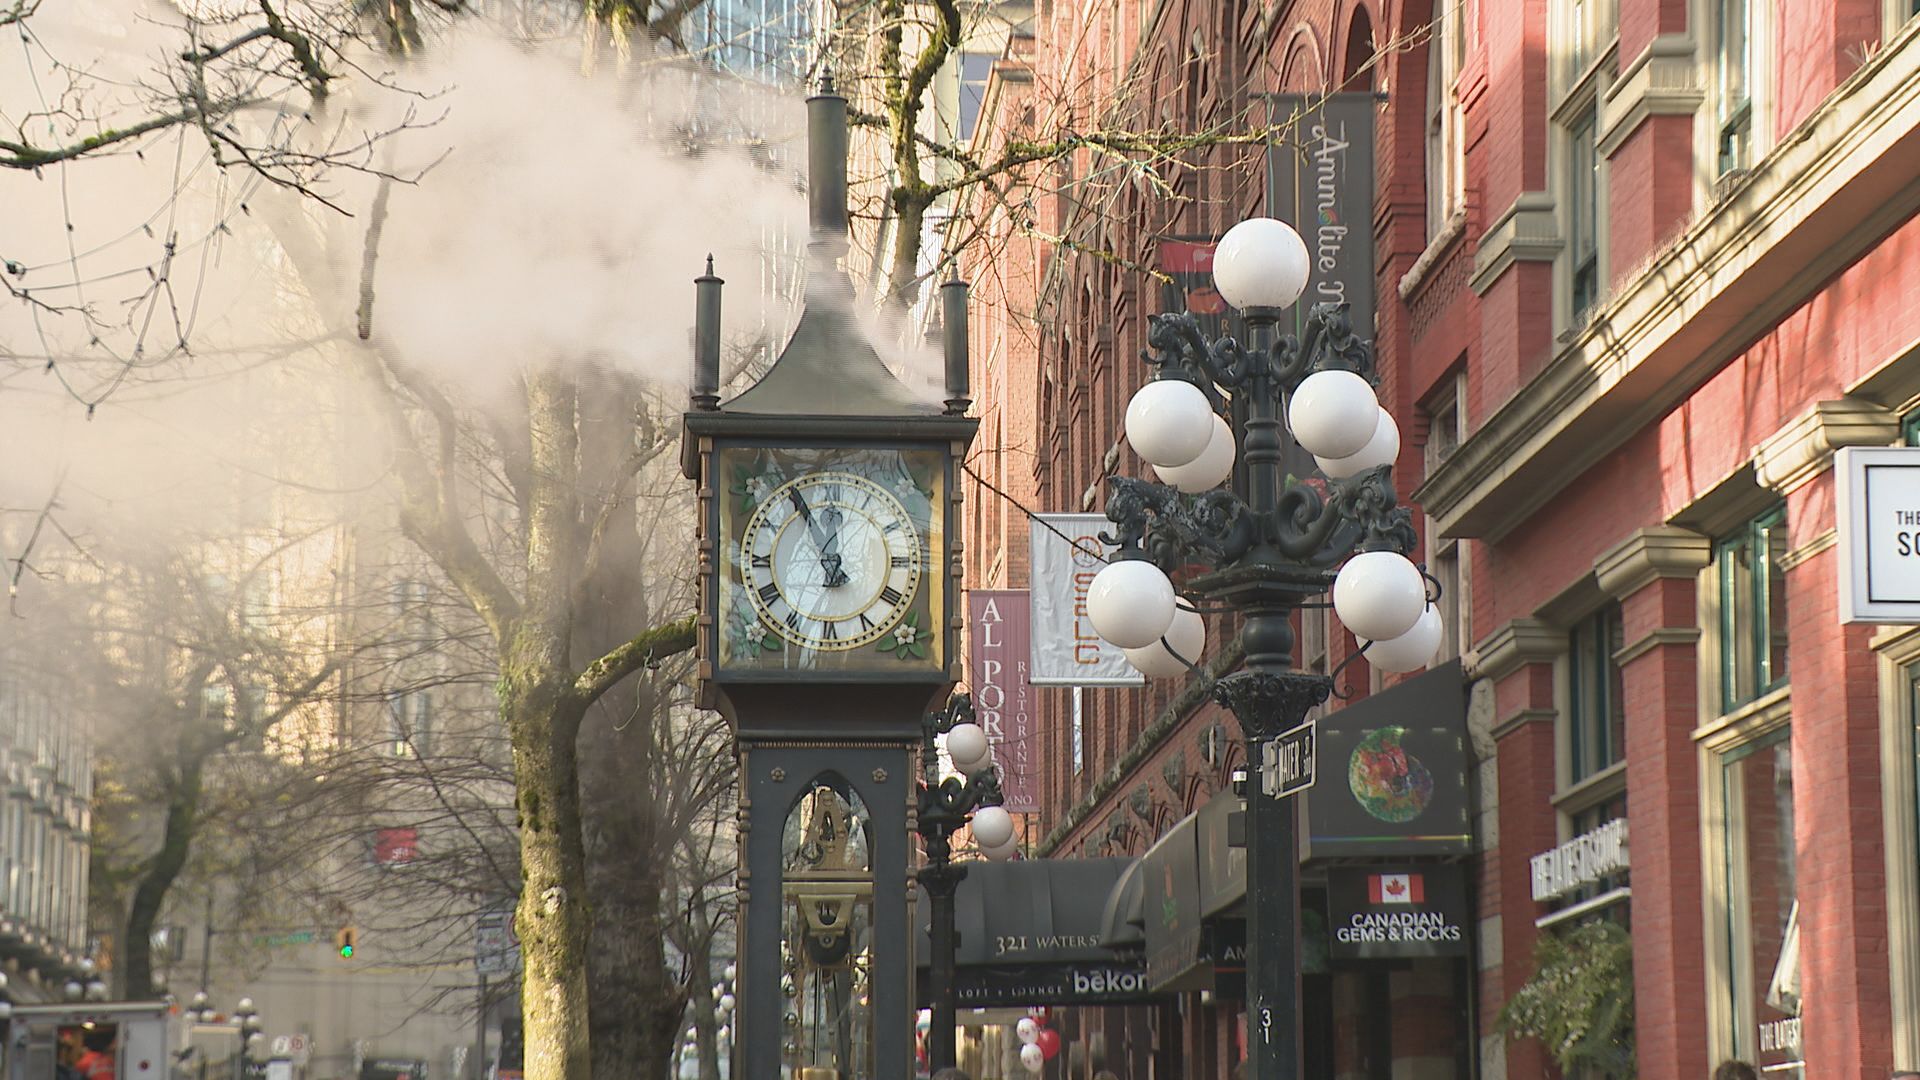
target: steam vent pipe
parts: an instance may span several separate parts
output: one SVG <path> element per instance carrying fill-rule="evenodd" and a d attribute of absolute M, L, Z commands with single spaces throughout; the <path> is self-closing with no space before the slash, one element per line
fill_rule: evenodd
<path fill-rule="evenodd" d="M 815 238 L 845 239 L 848 231 L 847 190 L 848 122 L 846 100 L 835 92 L 829 75 L 822 79 L 819 92 L 808 99 L 808 125 L 810 222 Z"/>
<path fill-rule="evenodd" d="M 697 294 L 694 344 L 695 360 L 691 392 L 691 404 L 694 409 L 709 411 L 718 409 L 719 360 L 720 356 L 722 279 L 714 275 L 713 255 L 708 255 L 705 275 L 695 279 Z"/>
<path fill-rule="evenodd" d="M 957 278 L 941 284 L 942 316 L 944 343 L 946 393 L 945 410 L 949 415 L 964 415 L 970 404 L 969 344 L 968 331 L 968 283 Z"/>

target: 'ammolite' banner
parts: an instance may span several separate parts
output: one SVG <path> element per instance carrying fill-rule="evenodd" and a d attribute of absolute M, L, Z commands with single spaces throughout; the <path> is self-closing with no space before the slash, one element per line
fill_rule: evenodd
<path fill-rule="evenodd" d="M 1143 686 L 1145 678 L 1127 662 L 1122 651 L 1098 638 L 1085 612 L 1085 599 L 1090 583 L 1104 564 L 1099 534 L 1113 526 L 1102 514 L 1035 513 L 1030 523 L 1031 548 L 1030 577 L 1032 667 L 1028 681 L 1035 686 Z"/>
<path fill-rule="evenodd" d="M 1035 772 L 1037 741 L 1033 696 L 1028 677 L 1031 664 L 1030 611 L 1027 590 L 970 590 L 968 594 L 968 629 L 969 685 L 977 721 L 983 727 L 993 748 L 1006 810 L 1017 813 L 1039 813 Z"/>
<path fill-rule="evenodd" d="M 1362 339 L 1373 339 L 1376 302 L 1372 219 L 1374 200 L 1374 125 L 1380 100 L 1371 91 L 1325 95 L 1271 94 L 1271 122 L 1285 129 L 1268 147 L 1268 213 L 1296 227 L 1310 254 L 1311 269 L 1306 289 L 1294 311 L 1297 333 L 1314 303 L 1347 302 L 1353 331 Z"/>

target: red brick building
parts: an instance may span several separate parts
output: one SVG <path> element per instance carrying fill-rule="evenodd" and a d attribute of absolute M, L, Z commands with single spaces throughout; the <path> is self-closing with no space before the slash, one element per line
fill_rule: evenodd
<path fill-rule="evenodd" d="M 1456 973 L 1417 964 L 1331 985 L 1324 1076 L 1533 1077 L 1556 1072 L 1541 1044 L 1500 1034 L 1499 1011 L 1534 974 L 1538 939 L 1599 919 L 1630 928 L 1639 1076 L 1686 1080 L 1736 1057 L 1785 1076 L 1873 1078 L 1920 1066 L 1920 862 L 1915 740 L 1920 635 L 1839 621 L 1833 450 L 1910 441 L 1920 421 L 1920 23 L 1906 0 L 1498 0 L 1121 3 L 1042 5 L 988 84 L 981 140 L 1008 139 L 1050 108 L 1112 125 L 1206 129 L 1257 108 L 1256 93 L 1344 88 L 1381 90 L 1373 214 L 1382 400 L 1401 423 L 1400 487 L 1424 512 L 1425 549 L 1467 677 L 1474 784 L 1474 957 Z M 1148 274 L 1160 238 L 1212 236 L 1265 208 L 1259 156 L 1224 146 L 1113 184 L 1111 162 L 1089 157 L 1062 169 L 1023 231 L 1006 210 L 988 216 L 1005 241 L 974 265 L 980 472 L 1032 510 L 1098 510 L 1105 475 L 1148 475 L 1121 437 L 1120 413 L 1147 370 L 1135 359 L 1163 290 Z M 1156 682 L 1143 689 L 1042 692 L 1043 812 L 1026 822 L 1036 855 L 1138 855 L 1218 792 L 1241 755 L 1232 720 L 1186 687 Z M 1226 1076 L 1244 1052 L 1245 1024 L 1230 996 L 1191 994 L 1122 1008 L 1062 1010 L 1084 1075 L 1101 1059 L 1121 1077 Z M 1025 527 L 1017 505 L 971 490 L 970 572 L 979 586 L 1025 586 Z M 1300 666 L 1331 670 L 1353 647 L 1335 623 L 1302 625 Z M 1359 662 L 1343 675 L 1361 693 L 1383 687 Z M 1624 869 L 1595 854 L 1626 830 Z"/>

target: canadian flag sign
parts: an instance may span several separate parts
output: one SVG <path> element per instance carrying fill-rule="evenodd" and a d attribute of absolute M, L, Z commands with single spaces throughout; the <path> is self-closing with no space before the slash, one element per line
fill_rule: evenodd
<path fill-rule="evenodd" d="M 1374 904 L 1419 904 L 1425 902 L 1423 875 L 1415 873 L 1369 874 L 1369 903 Z"/>

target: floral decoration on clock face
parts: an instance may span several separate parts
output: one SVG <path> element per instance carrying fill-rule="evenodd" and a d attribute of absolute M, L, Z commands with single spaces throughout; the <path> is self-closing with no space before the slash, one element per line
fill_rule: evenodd
<path fill-rule="evenodd" d="M 944 458 L 938 451 L 912 449 L 731 447 L 721 451 L 728 485 L 721 512 L 726 587 L 723 602 L 721 665 L 732 670 L 909 671 L 941 663 L 934 627 L 941 626 L 945 588 L 934 553 L 944 554 L 943 518 Z"/>

